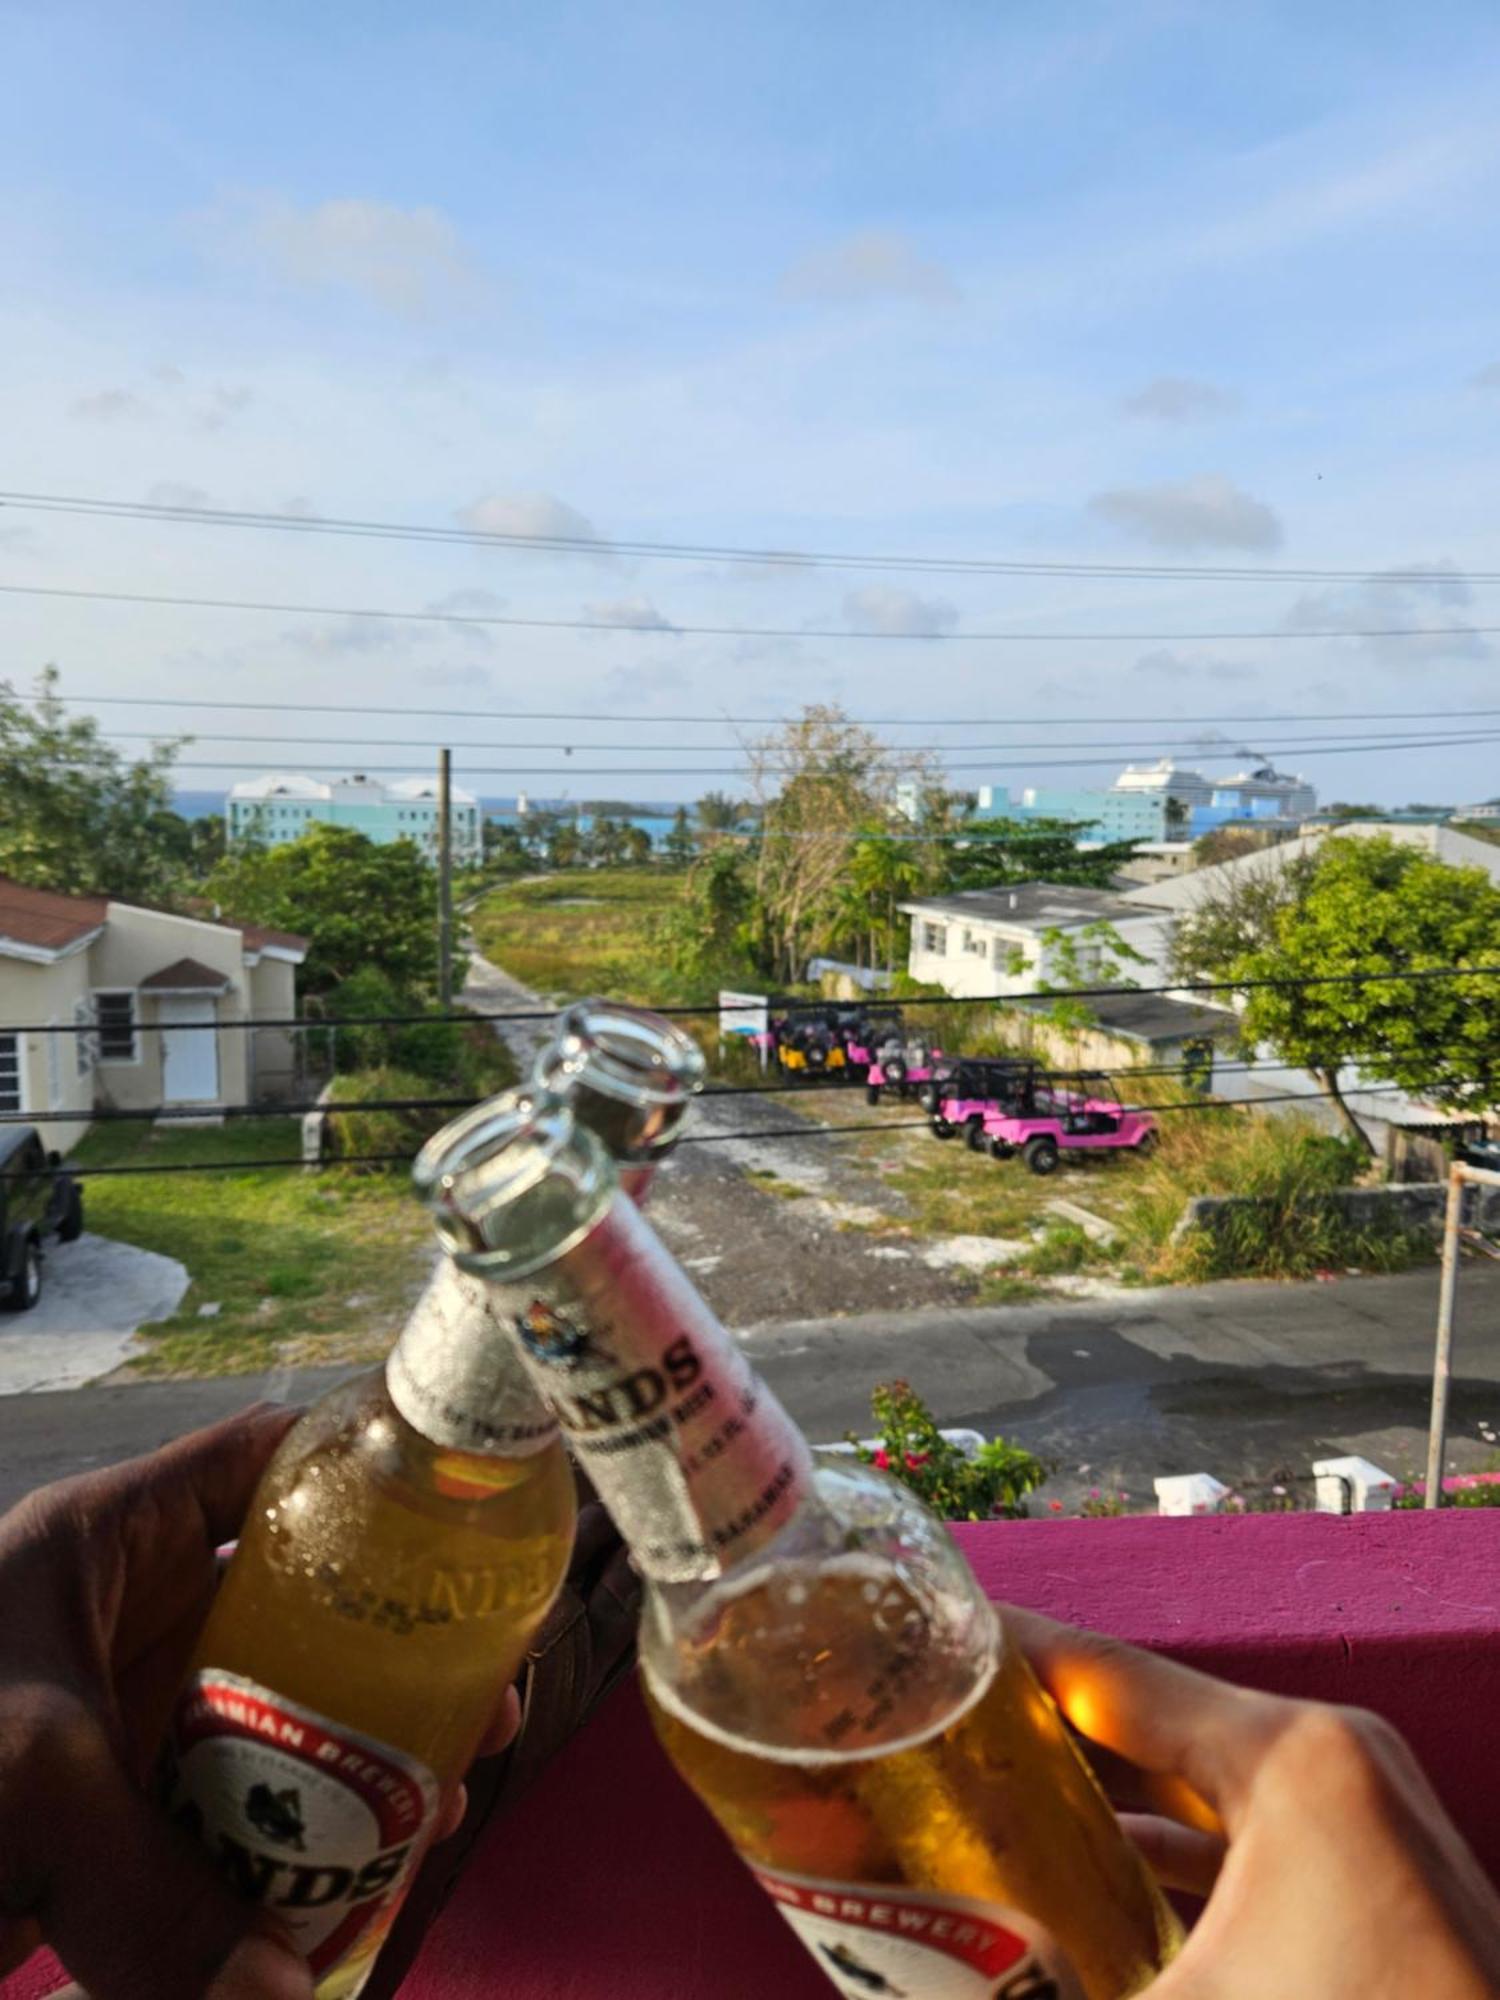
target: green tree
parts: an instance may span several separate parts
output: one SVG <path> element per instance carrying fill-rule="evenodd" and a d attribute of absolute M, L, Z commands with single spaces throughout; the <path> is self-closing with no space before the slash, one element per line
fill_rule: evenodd
<path fill-rule="evenodd" d="M 748 970 L 747 930 L 753 897 L 738 848 L 723 844 L 707 852 L 693 863 L 684 882 L 681 902 L 660 920 L 656 937 L 672 969 L 692 985 L 727 983 L 743 976 Z"/>
<path fill-rule="evenodd" d="M 162 739 L 143 757 L 129 760 L 104 740 L 94 717 L 70 718 L 60 695 L 60 675 L 50 666 L 38 679 L 35 701 L 27 701 L 10 682 L 0 681 L 0 870 L 30 885 L 70 893 L 104 891 L 122 900 L 171 903 L 178 893 L 191 838 L 185 821 L 172 811 L 172 768 L 185 738 Z"/>
<path fill-rule="evenodd" d="M 700 844 L 709 844 L 714 840 L 734 833 L 740 829 L 744 818 L 745 809 L 741 802 L 723 791 L 708 791 L 694 803 L 693 822 Z"/>
<path fill-rule="evenodd" d="M 1330 838 L 1288 866 L 1251 868 L 1180 924 L 1173 955 L 1180 975 L 1246 982 L 1242 1033 L 1249 1043 L 1269 1046 L 1281 1061 L 1306 1069 L 1329 1096 L 1349 1133 L 1369 1156 L 1373 1151 L 1368 1135 L 1342 1095 L 1340 1071 L 1356 1065 L 1448 1110 L 1473 1113 L 1500 1098 L 1500 1016 L 1494 979 L 1457 977 L 1406 980 L 1385 974 L 1500 963 L 1500 889 L 1482 868 L 1455 868 L 1388 838 Z M 1364 973 L 1383 975 L 1367 985 L 1346 978 Z M 1308 980 L 1310 984 L 1250 984 Z"/>
<path fill-rule="evenodd" d="M 994 818 L 972 821 L 963 826 L 963 842 L 944 842 L 934 887 L 946 891 L 1004 886 L 1036 880 L 1079 886 L 1108 888 L 1121 868 L 1136 853 L 1136 842 L 1107 843 L 1085 850 L 1077 844 L 1085 826 L 1081 822 L 1047 819 L 1029 821 Z"/>
<path fill-rule="evenodd" d="M 693 839 L 686 806 L 678 806 L 670 828 L 662 842 L 663 855 L 672 865 L 685 866 L 693 859 L 694 847 Z"/>
<path fill-rule="evenodd" d="M 626 823 L 621 832 L 622 858 L 627 865 L 638 866 L 650 862 L 653 848 L 650 834 L 642 827 L 633 823 Z"/>
<path fill-rule="evenodd" d="M 312 941 L 300 983 L 312 995 L 330 994 L 342 981 L 367 968 L 382 973 L 398 991 L 422 994 L 435 988 L 437 977 L 437 875 L 413 843 L 403 841 L 379 846 L 355 830 L 318 823 L 296 841 L 272 848 L 233 853 L 216 867 L 204 886 L 228 918 L 303 933 Z"/>
<path fill-rule="evenodd" d="M 1060 995 L 1043 1016 L 1060 1028 L 1075 1035 L 1097 1024 L 1097 1015 L 1076 989 L 1089 986 L 1134 988 L 1140 983 L 1126 967 L 1148 963 L 1144 956 L 1133 948 L 1112 924 L 1100 919 L 1071 932 L 1048 926 L 1041 931 L 1036 990 Z M 1007 966 L 1012 977 L 1023 976 L 1031 962 L 1019 946 L 1010 955 Z"/>

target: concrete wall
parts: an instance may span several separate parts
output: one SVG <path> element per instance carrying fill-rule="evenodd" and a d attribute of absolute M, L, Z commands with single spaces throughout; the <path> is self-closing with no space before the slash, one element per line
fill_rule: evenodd
<path fill-rule="evenodd" d="M 1339 1189 L 1317 1199 L 1320 1207 L 1333 1212 L 1356 1227 L 1424 1230 L 1436 1235 L 1441 1234 L 1447 1195 L 1446 1182 L 1425 1182 L 1366 1188 Z M 1176 1241 L 1194 1227 L 1214 1231 L 1225 1226 L 1235 1214 L 1264 1205 L 1260 1198 L 1244 1196 L 1200 1196 L 1189 1200 L 1173 1233 Z M 1466 1224 L 1492 1232 L 1500 1230 L 1500 1190 L 1476 1185 L 1467 1190 L 1465 1216 Z"/>
<path fill-rule="evenodd" d="M 296 1032 L 278 1029 L 249 1030 L 249 1095 L 254 1100 L 287 1098 L 294 1093 L 298 1076 L 298 1054 Z M 263 956 L 247 971 L 248 1011 L 252 1018 L 291 1019 L 296 1013 L 295 967 L 287 962 Z"/>

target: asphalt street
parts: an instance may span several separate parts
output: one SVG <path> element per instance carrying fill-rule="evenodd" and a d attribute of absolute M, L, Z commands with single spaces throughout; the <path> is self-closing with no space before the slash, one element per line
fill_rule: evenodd
<path fill-rule="evenodd" d="M 977 1309 L 947 1308 L 761 1325 L 738 1336 L 768 1380 L 812 1437 L 825 1441 L 869 1429 L 869 1390 L 879 1380 L 904 1375 L 923 1393 L 942 1422 L 1007 1435 L 1057 1466 L 1055 1492 L 1071 1500 L 1095 1485 L 1149 1504 L 1153 1475 L 1206 1469 L 1239 1487 L 1304 1475 L 1315 1457 L 1357 1450 L 1402 1475 L 1420 1470 L 1425 1454 L 1437 1287 L 1435 1266 L 1407 1273 L 1298 1286 L 1239 1284 L 1140 1293 L 1108 1300 Z M 306 1401 L 349 1370 L 328 1369 L 277 1376 L 130 1384 L 0 1399 L 0 1505 L 45 1480 L 129 1456 L 268 1393 Z M 1461 1281 L 1450 1453 L 1455 1469 L 1474 1469 L 1494 1454 L 1481 1432 L 1500 1427 L 1500 1272 L 1485 1262 L 1465 1267 Z"/>

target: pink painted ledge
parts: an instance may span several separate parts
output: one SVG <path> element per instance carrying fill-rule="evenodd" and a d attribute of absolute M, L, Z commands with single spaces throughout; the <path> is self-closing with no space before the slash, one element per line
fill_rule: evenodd
<path fill-rule="evenodd" d="M 1435 1514 L 1108 1520 L 969 1525 L 955 1531 L 989 1594 L 1150 1646 L 1248 1685 L 1375 1708 L 1403 1731 L 1491 1875 L 1500 1881 L 1500 1727 L 1500 1511 L 1456 1510 Z M 761 2000 L 827 2000 L 829 1989 L 658 1751 L 634 1685 L 621 1687 L 512 1813 L 489 1828 L 402 1988 L 402 2000 Z M 60 1981 L 44 1959 L 0 1986 L 0 2000 L 35 2000 Z"/>

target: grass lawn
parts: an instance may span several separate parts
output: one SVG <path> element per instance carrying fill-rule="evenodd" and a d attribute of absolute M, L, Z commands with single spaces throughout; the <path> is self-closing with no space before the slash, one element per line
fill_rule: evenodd
<path fill-rule="evenodd" d="M 651 941 L 655 920 L 681 902 L 684 873 L 660 867 L 563 870 L 487 891 L 472 911 L 470 922 L 480 951 L 517 979 L 542 993 L 575 997 L 589 993 L 642 1002 L 680 996 Z"/>
<path fill-rule="evenodd" d="M 177 1314 L 141 1330 L 148 1349 L 133 1366 L 142 1374 L 220 1374 L 260 1370 L 281 1362 L 303 1365 L 375 1357 L 385 1351 L 425 1279 L 432 1229 L 402 1170 L 362 1174 L 347 1169 L 309 1175 L 297 1168 L 88 1178 L 84 1183 L 88 1228 L 99 1234 L 179 1259 L 193 1279 Z M 167 1130 L 125 1122 L 97 1127 L 75 1151 L 77 1165 L 158 1165 L 296 1157 L 301 1146 L 297 1119 L 231 1120 L 226 1126 Z M 199 1308 L 211 1303 L 220 1311 L 205 1318 Z"/>

